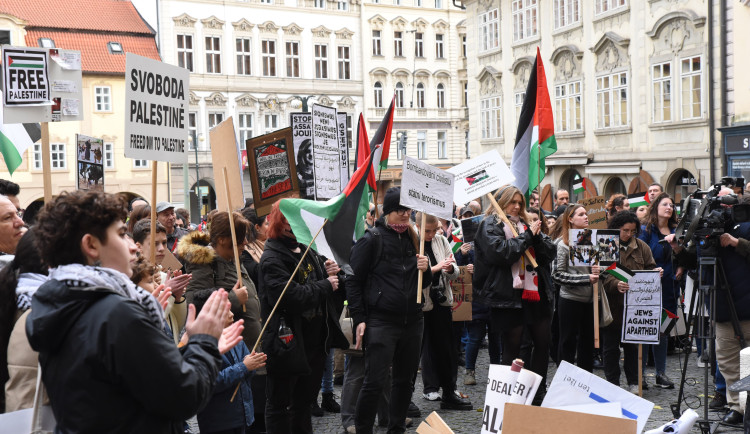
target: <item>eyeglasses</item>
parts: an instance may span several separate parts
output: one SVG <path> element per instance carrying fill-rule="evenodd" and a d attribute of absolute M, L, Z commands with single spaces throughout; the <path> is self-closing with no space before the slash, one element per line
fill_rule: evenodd
<path fill-rule="evenodd" d="M 410 214 L 411 212 L 411 210 L 407 208 L 401 208 L 394 211 L 397 215 L 402 216 L 406 216 Z"/>

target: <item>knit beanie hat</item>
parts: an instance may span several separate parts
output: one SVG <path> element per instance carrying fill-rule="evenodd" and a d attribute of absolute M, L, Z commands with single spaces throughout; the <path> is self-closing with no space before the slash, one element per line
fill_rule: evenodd
<path fill-rule="evenodd" d="M 383 203 L 383 215 L 386 215 L 390 213 L 399 209 L 408 209 L 400 205 L 400 197 L 401 187 L 392 187 L 387 190 Z"/>

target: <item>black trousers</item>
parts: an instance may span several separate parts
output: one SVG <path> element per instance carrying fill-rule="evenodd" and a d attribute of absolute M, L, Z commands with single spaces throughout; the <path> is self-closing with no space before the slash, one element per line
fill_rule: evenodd
<path fill-rule="evenodd" d="M 613 323 L 606 327 L 599 330 L 603 341 L 603 358 L 605 377 L 611 383 L 618 386 L 620 385 L 620 357 L 621 335 L 621 325 Z M 626 343 L 622 345 L 624 353 L 624 363 L 623 368 L 628 385 L 638 385 L 638 344 L 628 344 Z"/>
<path fill-rule="evenodd" d="M 456 388 L 456 376 L 458 364 L 458 357 L 456 348 L 454 344 L 452 311 L 450 306 L 434 306 L 431 311 L 424 312 L 424 330 L 422 346 L 422 375 L 424 387 L 424 393 L 437 392 L 441 387 L 444 394 L 453 393 Z"/>
<path fill-rule="evenodd" d="M 593 318 L 593 304 L 574 301 L 560 298 L 558 305 L 560 342 L 559 347 L 559 359 L 576 365 L 580 368 L 590 372 L 593 370 L 594 327 Z"/>
<path fill-rule="evenodd" d="M 366 321 L 365 342 L 365 373 L 363 385 L 358 398 L 356 410 L 355 425 L 358 434 L 372 433 L 379 401 L 389 370 L 392 366 L 392 381 L 388 433 L 402 433 L 406 431 L 405 420 L 414 387 L 412 379 L 418 369 L 424 322 L 422 318 L 406 323 L 398 323 L 372 318 Z"/>
<path fill-rule="evenodd" d="M 266 379 L 266 408 L 265 412 L 266 430 L 267 434 L 313 433 L 311 418 L 311 405 L 317 396 L 322 379 L 326 354 L 323 347 L 307 353 L 307 361 L 311 368 L 311 374 L 304 376 L 288 376 L 281 374 L 267 374 Z"/>

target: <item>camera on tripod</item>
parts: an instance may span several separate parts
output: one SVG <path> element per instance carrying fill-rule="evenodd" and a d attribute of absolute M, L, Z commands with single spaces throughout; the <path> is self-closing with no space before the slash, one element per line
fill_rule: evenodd
<path fill-rule="evenodd" d="M 683 212 L 676 231 L 676 238 L 683 244 L 694 243 L 701 248 L 701 256 L 718 256 L 719 238 L 728 228 L 732 229 L 736 224 L 750 221 L 750 204 L 740 204 L 736 193 L 718 196 L 722 187 L 729 187 L 735 191 L 744 189 L 744 178 L 725 176 L 709 190 L 697 190 L 689 195 L 683 202 L 682 208 Z"/>

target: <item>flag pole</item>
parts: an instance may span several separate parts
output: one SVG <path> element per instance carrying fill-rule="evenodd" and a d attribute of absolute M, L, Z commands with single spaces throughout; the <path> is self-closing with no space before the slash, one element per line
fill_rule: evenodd
<path fill-rule="evenodd" d="M 152 195 L 151 210 L 150 233 L 150 247 L 151 251 L 150 260 L 152 265 L 156 265 L 155 258 L 156 245 L 155 244 L 156 225 L 157 181 L 157 169 L 158 163 L 155 159 L 152 163 L 152 189 L 151 191 Z"/>
<path fill-rule="evenodd" d="M 642 385 L 643 387 L 643 370 L 642 366 L 643 354 L 642 344 L 638 344 L 638 391 L 639 397 L 643 397 Z"/>
<path fill-rule="evenodd" d="M 256 350 L 261 340 L 265 330 L 279 305 L 280 302 L 294 277 L 305 258 L 315 240 L 325 226 L 329 219 L 326 219 L 313 237 L 300 259 L 295 269 L 291 274 L 287 283 L 276 302 L 265 323 L 251 351 L 251 353 Z M 237 386 L 229 402 L 233 402 L 234 399 L 239 389 L 241 381 Z"/>
<path fill-rule="evenodd" d="M 423 212 L 421 212 L 421 218 L 419 236 L 420 242 L 419 251 L 419 255 L 422 256 L 424 255 L 424 246 L 425 242 L 424 238 L 426 221 L 426 214 Z M 418 270 L 418 278 L 417 299 L 417 303 L 422 303 L 422 290 L 423 276 L 423 272 Z"/>
<path fill-rule="evenodd" d="M 222 167 L 224 182 L 227 209 L 230 226 L 233 248 L 235 266 L 236 270 L 238 287 L 242 287 L 242 280 L 241 267 L 236 236 L 236 231 L 232 213 L 233 211 L 231 206 L 227 167 Z M 246 305 L 242 303 L 242 311 L 246 313 Z"/>
<path fill-rule="evenodd" d="M 599 320 L 599 283 L 597 280 L 597 283 L 593 284 L 593 298 L 594 320 L 594 348 L 600 348 Z M 594 263 L 598 266 L 599 264 L 599 256 L 597 255 Z"/>
<path fill-rule="evenodd" d="M 497 202 L 495 198 L 492 193 L 487 193 L 487 197 L 488 197 L 490 201 L 498 215 L 505 224 L 509 226 L 515 238 L 518 236 L 518 233 L 515 226 L 511 223 L 502 209 Z M 538 268 L 538 264 L 535 259 L 527 249 L 524 253 L 526 257 L 535 269 Z"/>
<path fill-rule="evenodd" d="M 50 154 L 49 126 L 48 122 L 41 122 L 41 129 L 42 151 L 43 179 L 44 201 L 46 203 L 51 202 L 52 196 L 51 168 Z"/>

